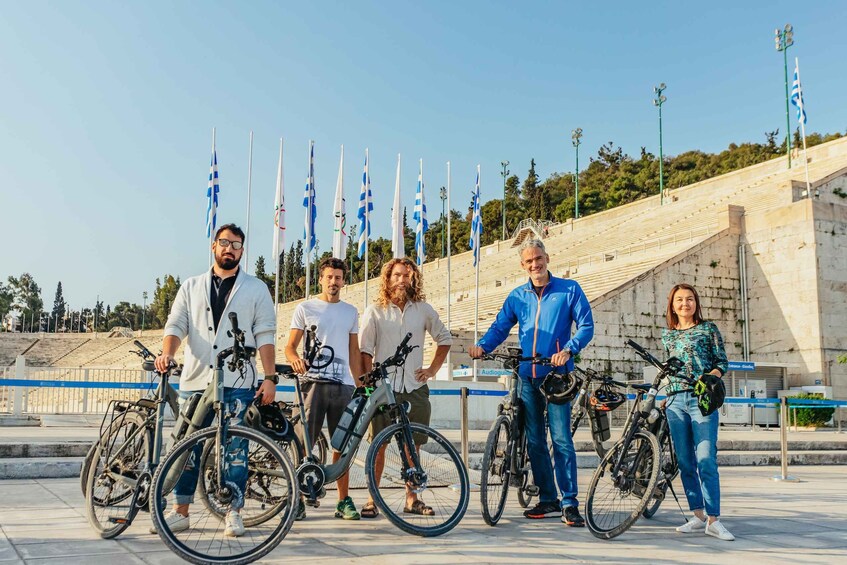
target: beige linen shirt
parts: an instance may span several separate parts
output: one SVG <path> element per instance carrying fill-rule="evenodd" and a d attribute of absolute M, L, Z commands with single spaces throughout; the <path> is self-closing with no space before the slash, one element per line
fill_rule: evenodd
<path fill-rule="evenodd" d="M 395 392 L 411 392 L 425 385 L 415 379 L 415 371 L 423 367 L 424 334 L 428 332 L 438 346 L 445 345 L 452 345 L 452 336 L 440 319 L 434 308 L 426 302 L 407 302 L 403 310 L 391 302 L 386 306 L 375 304 L 366 308 L 359 334 L 361 352 L 372 356 L 374 362 L 381 362 L 394 354 L 407 333 L 413 333 L 409 344 L 418 346 L 409 355 L 404 366 L 397 369 L 391 380 Z"/>

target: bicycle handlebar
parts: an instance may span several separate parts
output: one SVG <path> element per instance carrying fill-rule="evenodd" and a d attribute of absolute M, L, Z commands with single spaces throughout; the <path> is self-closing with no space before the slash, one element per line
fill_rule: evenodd
<path fill-rule="evenodd" d="M 625 344 L 634 349 L 636 353 L 646 361 L 655 367 L 659 370 L 656 381 L 658 383 L 662 378 L 672 376 L 682 379 L 690 384 L 696 382 L 696 379 L 680 373 L 682 367 L 682 363 L 677 357 L 670 357 L 664 364 L 660 361 L 639 344 L 628 338 Z"/>

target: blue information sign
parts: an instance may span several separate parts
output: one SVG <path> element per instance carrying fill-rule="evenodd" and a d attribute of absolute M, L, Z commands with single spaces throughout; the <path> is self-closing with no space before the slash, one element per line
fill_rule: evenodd
<path fill-rule="evenodd" d="M 755 371 L 755 362 L 737 361 L 728 361 L 728 370 L 733 371 Z"/>

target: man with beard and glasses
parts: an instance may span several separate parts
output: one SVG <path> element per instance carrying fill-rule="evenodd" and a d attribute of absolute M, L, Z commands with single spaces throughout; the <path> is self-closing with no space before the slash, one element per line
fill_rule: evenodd
<path fill-rule="evenodd" d="M 300 375 L 301 390 L 304 396 L 305 416 L 302 420 L 308 423 L 312 445 L 316 442 L 326 419 L 331 438 L 355 389 L 360 384 L 358 378 L 361 374 L 361 362 L 358 340 L 358 310 L 352 305 L 340 300 L 340 292 L 345 280 L 347 269 L 346 262 L 337 258 L 326 258 L 319 265 L 319 281 L 322 292 L 313 299 L 300 303 L 296 308 L 291 321 L 291 331 L 285 350 L 286 357 L 295 372 Z M 334 360 L 326 366 L 318 369 L 308 366 L 297 350 L 306 328 L 316 327 L 316 336 L 324 345 L 333 348 Z M 348 520 L 358 520 L 360 516 L 348 492 L 349 476 L 346 472 L 337 480 L 338 500 L 334 517 Z M 305 508 L 301 499 L 295 519 L 305 519 Z M 340 459 L 340 453 L 333 450 L 333 463 Z"/>
<path fill-rule="evenodd" d="M 213 244 L 214 264 L 208 272 L 185 280 L 179 289 L 165 327 L 162 352 L 155 360 L 156 369 L 163 372 L 168 369 L 182 340 L 187 339 L 184 355 L 184 365 L 179 384 L 180 403 L 184 404 L 191 395 L 202 393 L 212 380 L 217 354 L 232 343 L 228 313 L 237 313 L 239 326 L 245 333 L 245 346 L 257 348 L 265 378 L 260 379 L 253 359 L 242 370 L 233 372 L 224 366 L 224 401 L 234 414 L 231 424 L 238 424 L 255 396 L 264 405 L 274 401 L 276 389 L 274 338 L 275 330 L 275 313 L 268 288 L 263 282 L 239 269 L 245 237 L 244 232 L 235 224 L 225 224 L 217 230 Z M 190 526 L 189 509 L 198 481 L 199 469 L 196 465 L 200 455 L 199 444 L 174 488 L 174 508 L 164 517 L 172 532 L 184 531 Z M 226 457 L 233 459 L 229 480 L 240 486 L 243 492 L 247 481 L 247 447 L 244 441 L 232 441 Z M 225 518 L 225 535 L 235 537 L 243 535 L 245 531 L 239 508 L 233 506 Z M 211 425 L 215 414 L 211 410 L 202 426 Z"/>
<path fill-rule="evenodd" d="M 372 369 L 374 360 L 378 362 L 392 356 L 408 332 L 412 334 L 409 344 L 416 347 L 409 355 L 404 366 L 398 368 L 391 381 L 398 404 L 410 402 L 409 420 L 429 426 L 431 411 L 427 381 L 434 377 L 446 358 L 452 344 L 452 336 L 440 319 L 434 308 L 426 302 L 423 288 L 422 273 L 414 262 L 407 258 L 394 258 L 384 265 L 381 272 L 381 286 L 375 303 L 365 310 L 360 338 L 363 371 L 367 373 Z M 422 515 L 434 515 L 433 509 L 420 500 L 415 493 L 407 489 L 405 512 Z M 427 368 L 423 367 L 424 334 L 428 332 L 437 346 L 433 360 Z M 390 423 L 386 415 L 378 414 L 372 421 L 370 432 L 371 439 Z M 375 469 L 378 485 L 384 465 L 385 448 L 377 454 Z M 378 512 L 372 498 L 362 509 L 362 516 L 372 518 L 377 516 Z M 421 444 L 426 442 L 426 437 L 416 433 L 414 439 L 419 451 Z"/>

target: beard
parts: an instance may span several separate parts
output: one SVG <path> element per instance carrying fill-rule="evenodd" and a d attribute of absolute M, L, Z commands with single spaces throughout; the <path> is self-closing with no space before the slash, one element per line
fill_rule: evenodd
<path fill-rule="evenodd" d="M 237 259 L 231 256 L 223 256 L 225 255 L 217 256 L 216 254 L 215 260 L 218 267 L 224 270 L 231 270 L 238 266 L 240 259 Z"/>
<path fill-rule="evenodd" d="M 391 289 L 391 297 L 393 301 L 401 302 L 405 302 L 411 299 L 414 292 L 411 286 L 407 286 L 405 287 L 398 285 Z"/>
<path fill-rule="evenodd" d="M 329 296 L 334 296 L 338 295 L 340 291 L 340 287 L 334 286 L 328 286 L 324 288 L 324 292 Z"/>

